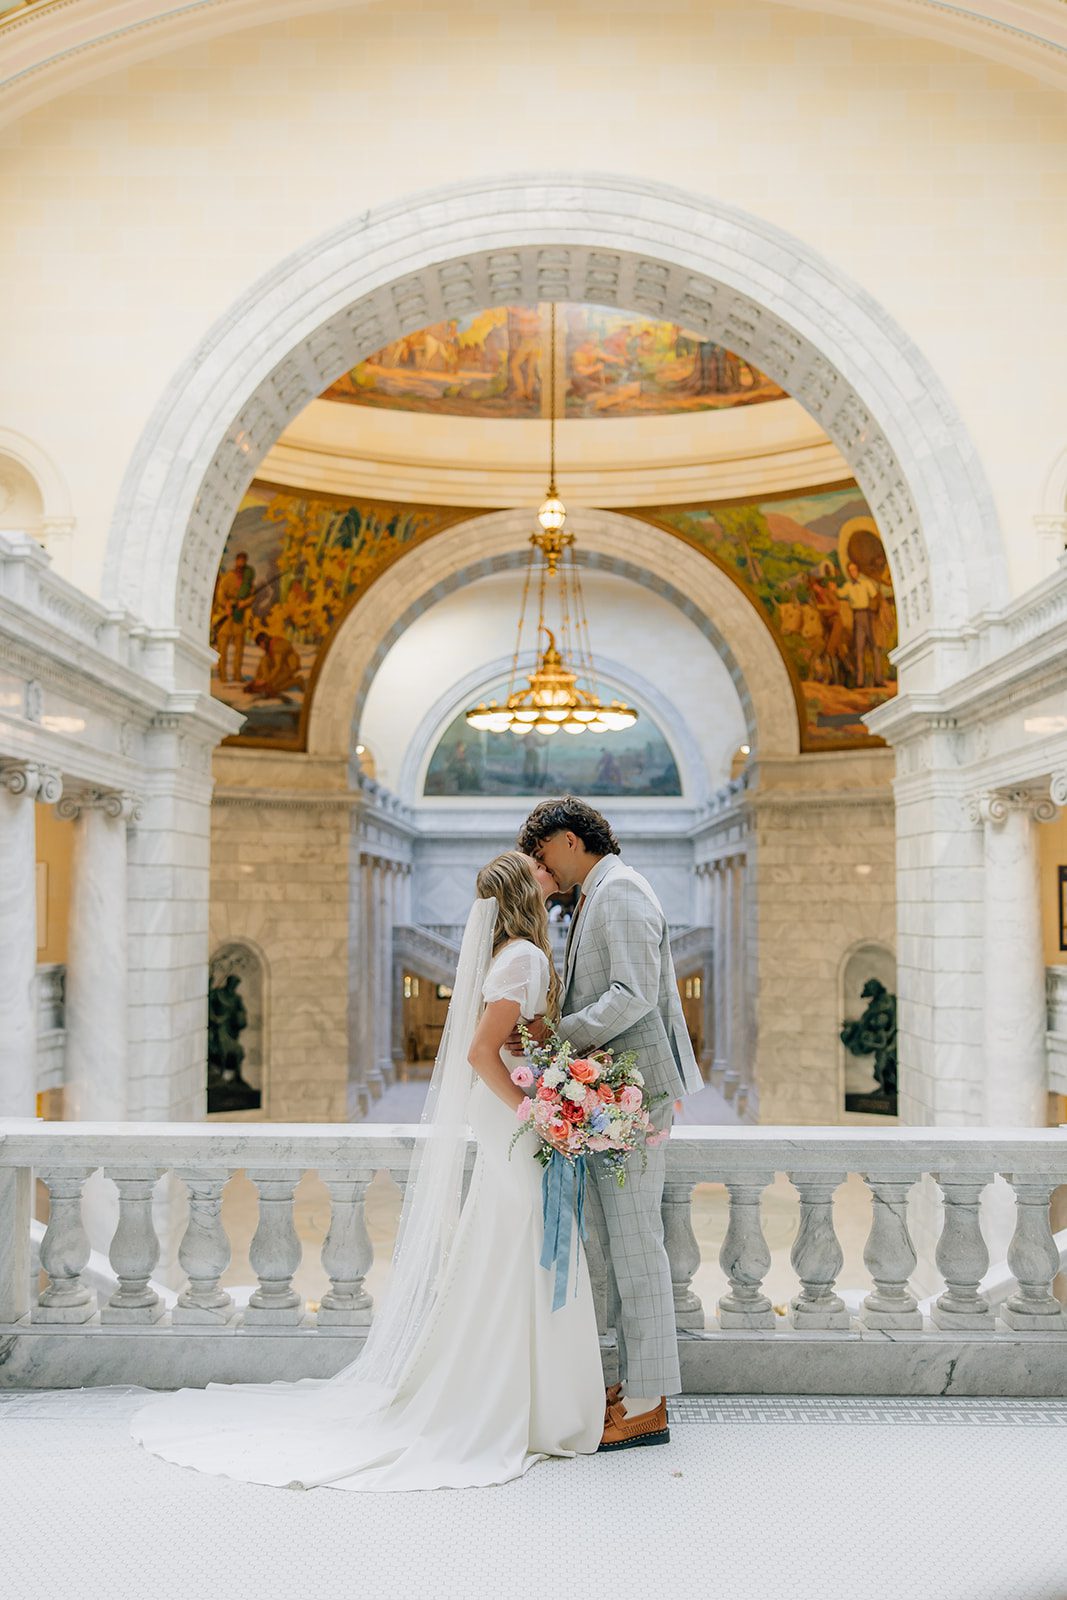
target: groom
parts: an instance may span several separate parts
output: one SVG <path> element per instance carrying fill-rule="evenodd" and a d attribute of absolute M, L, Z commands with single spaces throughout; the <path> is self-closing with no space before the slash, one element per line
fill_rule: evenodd
<path fill-rule="evenodd" d="M 619 846 L 608 820 L 582 800 L 568 795 L 536 805 L 519 834 L 518 848 L 545 863 L 563 891 L 581 887 L 568 938 L 559 1033 L 581 1055 L 598 1048 L 636 1052 L 649 1097 L 661 1096 L 650 1115 L 658 1129 L 670 1130 L 674 1099 L 703 1086 L 681 1010 L 665 916 L 649 883 L 619 859 Z M 647 1167 L 631 1162 L 623 1189 L 597 1156 L 589 1162 L 588 1211 L 608 1264 L 609 1320 L 617 1330 L 620 1384 L 608 1390 L 602 1451 L 669 1441 L 666 1396 L 681 1391 L 671 1276 L 664 1244 L 661 1208 L 667 1153 L 663 1145 L 648 1149 Z"/>

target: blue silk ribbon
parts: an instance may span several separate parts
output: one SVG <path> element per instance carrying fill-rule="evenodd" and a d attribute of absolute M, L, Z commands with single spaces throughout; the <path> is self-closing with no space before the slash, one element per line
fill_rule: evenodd
<path fill-rule="evenodd" d="M 579 1234 L 585 1240 L 584 1198 L 586 1173 L 584 1156 L 570 1160 L 554 1150 L 543 1172 L 542 1189 L 544 1236 L 540 1266 L 555 1273 L 552 1310 L 559 1310 L 566 1301 L 572 1233 L 572 1220 L 576 1217 Z"/>

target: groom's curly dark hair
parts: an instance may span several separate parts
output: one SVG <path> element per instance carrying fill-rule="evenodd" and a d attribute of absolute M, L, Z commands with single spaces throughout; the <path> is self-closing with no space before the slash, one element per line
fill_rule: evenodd
<path fill-rule="evenodd" d="M 572 831 L 591 854 L 602 856 L 621 853 L 618 841 L 610 824 L 604 816 L 578 797 L 567 795 L 540 802 L 529 815 L 520 831 L 517 842 L 518 848 L 528 855 L 534 856 L 543 841 L 559 831 Z"/>

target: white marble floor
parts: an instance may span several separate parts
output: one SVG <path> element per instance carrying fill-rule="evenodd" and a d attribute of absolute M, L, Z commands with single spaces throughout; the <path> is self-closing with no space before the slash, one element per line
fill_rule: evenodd
<path fill-rule="evenodd" d="M 272 1600 L 295 1594 L 367 1596 L 375 1600 L 542 1600 L 546 1594 L 605 1593 L 618 1600 L 671 1595 L 789 1595 L 790 1600 L 1066 1600 L 1067 1544 L 1061 1489 L 1067 1478 L 1067 1401 L 686 1399 L 677 1406 L 670 1447 L 539 1465 L 524 1480 L 494 1489 L 421 1495 L 355 1497 L 324 1490 L 301 1494 L 208 1478 L 148 1457 L 129 1441 L 126 1421 L 141 1399 L 135 1390 L 0 1393 L 0 1591 L 6 1600 L 185 1600 L 218 1593 L 228 1600 Z"/>

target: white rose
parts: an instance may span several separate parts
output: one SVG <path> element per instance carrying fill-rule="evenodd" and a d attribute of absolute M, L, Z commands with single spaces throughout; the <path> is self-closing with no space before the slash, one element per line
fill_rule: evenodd
<path fill-rule="evenodd" d="M 643 1075 L 640 1071 L 634 1071 L 631 1075 L 631 1081 L 636 1085 L 643 1088 L 645 1081 Z"/>
<path fill-rule="evenodd" d="M 562 1097 L 568 1099 L 578 1105 L 584 1101 L 587 1087 L 573 1080 L 563 1091 Z"/>
<path fill-rule="evenodd" d="M 550 1088 L 557 1088 L 566 1081 L 566 1075 L 561 1069 L 553 1066 L 546 1070 L 542 1077 L 542 1081 Z"/>

